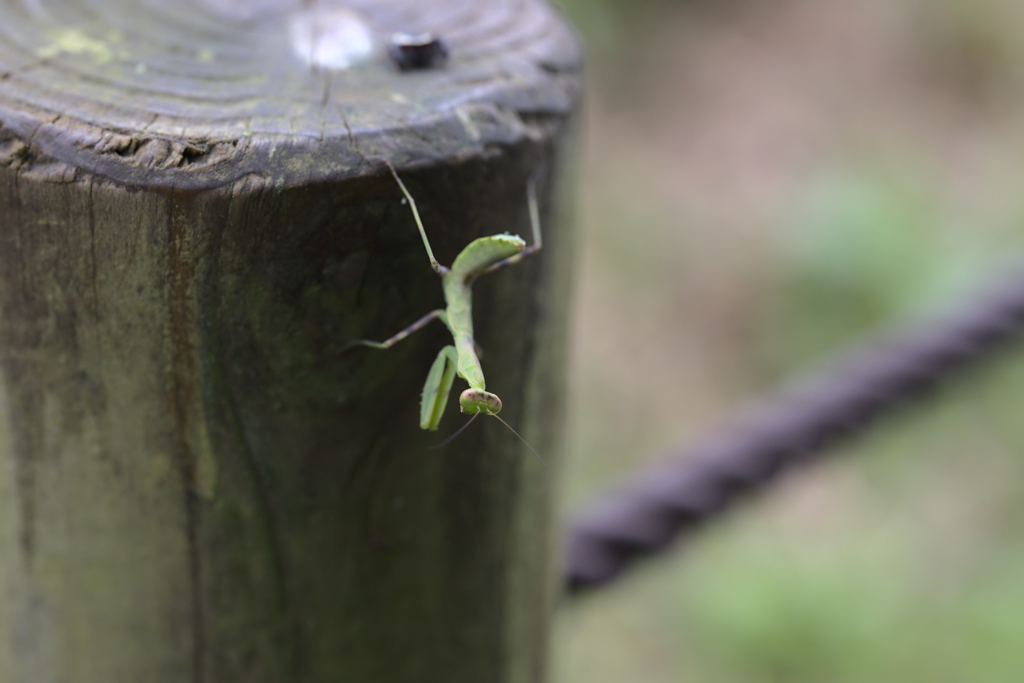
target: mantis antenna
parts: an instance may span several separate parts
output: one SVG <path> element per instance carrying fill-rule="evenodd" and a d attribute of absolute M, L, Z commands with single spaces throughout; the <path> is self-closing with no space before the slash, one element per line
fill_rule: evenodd
<path fill-rule="evenodd" d="M 441 442 L 428 448 L 428 450 L 436 450 L 442 448 L 450 443 L 464 431 L 468 428 L 471 423 L 481 414 L 479 413 L 475 413 L 455 432 Z"/>
<path fill-rule="evenodd" d="M 529 448 L 541 463 L 545 470 L 547 483 L 541 493 L 545 493 L 550 483 L 550 470 L 543 459 L 535 449 L 514 429 L 503 419 L 492 413 L 490 415 L 496 418 Z M 428 450 L 436 450 L 442 448 L 447 445 L 466 430 L 469 426 L 481 413 L 474 413 L 457 431 L 445 439 L 439 444 L 429 447 Z"/>
<path fill-rule="evenodd" d="M 526 445 L 534 454 L 541 463 L 545 470 L 546 474 L 546 483 L 544 488 L 541 493 L 543 494 L 547 489 L 550 484 L 550 470 L 543 459 L 531 445 L 514 429 L 503 419 L 496 415 L 491 415 L 502 423 Z"/>

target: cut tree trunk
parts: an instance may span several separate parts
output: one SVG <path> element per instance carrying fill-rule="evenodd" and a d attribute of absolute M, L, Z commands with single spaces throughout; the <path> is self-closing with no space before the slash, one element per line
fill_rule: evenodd
<path fill-rule="evenodd" d="M 445 265 L 474 237 L 508 231 L 529 235 L 525 179 L 538 168 L 545 247 L 538 257 L 481 279 L 475 287 L 475 318 L 489 389 L 503 397 L 505 418 L 552 464 L 559 450 L 571 233 L 559 199 L 566 186 L 580 82 L 576 41 L 558 17 L 536 0 L 437 0 L 342 3 L 308 0 L 48 0 L 0 6 L 0 683 L 538 682 L 543 679 L 556 556 L 549 474 L 498 420 L 479 419 L 449 447 L 427 450 L 464 422 L 453 400 L 437 434 L 418 430 L 419 391 L 431 361 L 450 335 L 437 323 L 386 351 L 341 348 L 354 338 L 383 339 L 444 302 L 411 215 L 382 161 L 394 162 L 417 201 L 436 254 Z M 387 54 L 389 35 L 430 31 L 447 42 L 449 61 L 401 72 Z"/>

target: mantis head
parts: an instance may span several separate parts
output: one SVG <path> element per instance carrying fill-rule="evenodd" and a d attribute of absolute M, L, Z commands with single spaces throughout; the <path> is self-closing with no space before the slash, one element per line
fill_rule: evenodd
<path fill-rule="evenodd" d="M 462 413 L 473 414 L 483 413 L 491 415 L 496 415 L 502 409 L 502 403 L 499 397 L 492 393 L 479 389 L 469 388 L 461 393 L 459 401 Z"/>
<path fill-rule="evenodd" d="M 496 414 L 502 409 L 502 403 L 499 396 L 481 389 L 469 388 L 462 392 L 460 396 L 460 402 L 461 412 L 473 415 L 458 431 L 443 442 L 434 448 L 439 448 L 450 442 L 472 423 L 478 415 L 482 413 L 493 416 L 503 424 L 531 450 L 547 471 L 547 466 L 536 450 L 506 422 Z M 547 490 L 547 483 L 542 493 Z"/>

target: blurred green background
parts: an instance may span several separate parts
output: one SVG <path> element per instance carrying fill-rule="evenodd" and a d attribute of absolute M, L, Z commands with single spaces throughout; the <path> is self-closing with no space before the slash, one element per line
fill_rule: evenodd
<path fill-rule="evenodd" d="M 873 329 L 949 305 L 1007 265 L 1017 263 L 1024 236 L 1024 4 L 1016 0 L 562 0 L 588 47 L 588 84 L 580 184 L 580 242 L 571 374 L 570 452 L 564 481 L 567 510 L 670 447 L 710 432 L 737 410 Z M 999 681 L 1024 681 L 1024 355 L 1021 348 L 966 379 L 923 410 L 904 416 L 836 458 L 791 477 L 670 555 L 648 563 L 623 583 L 564 608 L 559 617 L 553 678 L 557 683 Z"/>

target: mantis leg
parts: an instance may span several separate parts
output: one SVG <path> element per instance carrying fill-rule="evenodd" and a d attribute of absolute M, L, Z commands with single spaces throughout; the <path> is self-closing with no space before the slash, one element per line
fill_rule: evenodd
<path fill-rule="evenodd" d="M 445 275 L 449 270 L 438 263 L 434 256 L 414 199 L 389 161 L 384 160 L 384 162 L 397 182 L 400 188 L 409 204 L 422 239 L 432 267 L 439 275 Z"/>
<path fill-rule="evenodd" d="M 447 325 L 446 312 L 442 309 L 436 309 L 425 315 L 410 325 L 386 340 L 382 342 L 377 342 L 369 340 L 354 340 L 344 345 L 338 353 L 342 353 L 356 346 L 366 346 L 378 349 L 387 349 L 417 331 L 421 329 L 434 319 L 440 319 Z"/>
<path fill-rule="evenodd" d="M 454 346 L 447 345 L 439 353 L 431 367 L 422 392 L 420 425 L 421 429 L 433 431 L 437 429 L 444 411 L 455 376 L 457 365 L 457 353 Z"/>
<path fill-rule="evenodd" d="M 517 254 L 497 262 L 480 272 L 480 275 L 490 273 L 518 262 L 540 251 L 542 247 L 542 240 L 538 205 L 536 191 L 537 173 L 536 171 L 530 175 L 527 184 L 528 207 L 531 223 L 533 243 Z"/>

